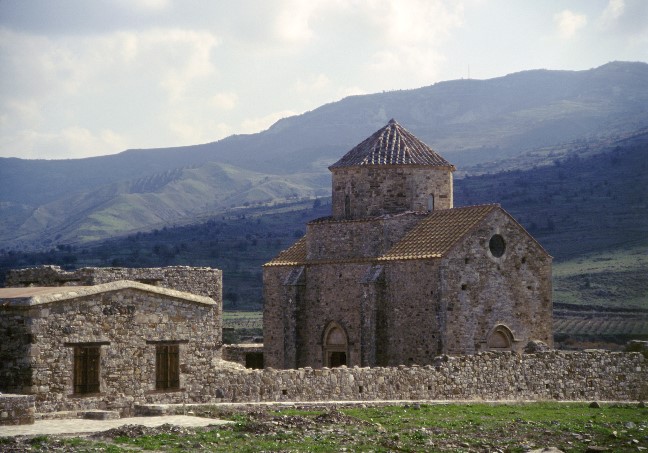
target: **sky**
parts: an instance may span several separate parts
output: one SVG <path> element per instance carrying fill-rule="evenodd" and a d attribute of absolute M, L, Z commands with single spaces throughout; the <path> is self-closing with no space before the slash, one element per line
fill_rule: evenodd
<path fill-rule="evenodd" d="M 128 149 L 180 146 L 212 142 L 231 135 L 261 132 L 281 118 L 300 114 L 347 96 L 426 86 L 441 81 L 465 78 L 486 79 L 528 69 L 585 70 L 616 60 L 648 62 L 648 0 L 146 0 L 0 0 L 0 156 L 33 159 L 69 159 L 111 154 Z"/>

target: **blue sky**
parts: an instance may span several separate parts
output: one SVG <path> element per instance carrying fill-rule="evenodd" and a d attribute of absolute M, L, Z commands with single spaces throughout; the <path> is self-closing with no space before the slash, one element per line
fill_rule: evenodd
<path fill-rule="evenodd" d="M 229 135 L 260 132 L 282 117 L 299 114 L 350 95 L 422 87 L 439 81 L 463 78 L 492 78 L 527 69 L 585 70 L 615 60 L 648 62 L 648 0 L 346 0 L 234 0 L 209 1 L 183 0 L 0 0 L 0 156 L 53 159 L 76 158 L 116 153 L 126 149 L 190 145 L 218 140 Z"/>

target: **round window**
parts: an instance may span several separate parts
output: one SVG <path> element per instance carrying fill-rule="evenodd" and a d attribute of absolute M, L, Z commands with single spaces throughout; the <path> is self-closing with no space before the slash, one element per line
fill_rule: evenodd
<path fill-rule="evenodd" d="M 491 238 L 489 242 L 489 247 L 491 254 L 495 257 L 500 257 L 504 254 L 506 245 L 504 240 L 502 236 L 498 234 L 494 234 Z"/>

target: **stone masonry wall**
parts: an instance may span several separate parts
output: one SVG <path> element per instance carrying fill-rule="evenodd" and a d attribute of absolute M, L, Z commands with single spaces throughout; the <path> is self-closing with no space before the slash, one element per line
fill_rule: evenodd
<path fill-rule="evenodd" d="M 466 399 L 489 400 L 571 400 L 575 401 L 606 400 L 634 401 L 648 399 L 648 361 L 639 353 L 626 353 L 593 350 L 582 352 L 564 352 L 554 351 L 521 355 L 511 352 L 488 352 L 458 357 L 440 356 L 435 365 L 385 368 L 335 368 L 283 370 L 270 369 L 214 372 L 213 382 L 204 388 L 212 395 L 220 395 L 211 402 L 297 401 L 348 400 L 406 400 L 410 399 L 451 400 Z M 203 394 L 200 402 L 210 402 L 210 396 Z"/>
<path fill-rule="evenodd" d="M 464 241 L 444 258 L 441 265 L 441 296 L 440 319 L 445 325 L 443 343 L 443 353 L 451 354 L 476 352 L 487 349 L 486 340 L 489 333 L 498 325 L 505 325 L 513 334 L 515 340 L 511 348 L 519 353 L 530 340 L 541 340 L 549 346 L 553 346 L 551 270 L 551 259 L 506 213 L 496 210 Z M 494 257 L 489 249 L 489 241 L 494 234 L 502 235 L 506 244 L 504 254 L 500 257 Z"/>
<path fill-rule="evenodd" d="M 5 287 L 51 286 L 89 286 L 121 280 L 130 280 L 205 296 L 211 298 L 218 303 L 222 298 L 222 272 L 218 269 L 203 267 L 176 266 L 156 268 L 89 267 L 66 272 L 58 266 L 48 265 L 38 267 L 10 270 L 6 278 Z"/>
<path fill-rule="evenodd" d="M 410 212 L 381 218 L 350 221 L 328 221 L 310 222 L 307 226 L 307 260 L 329 260 L 373 258 L 384 253 L 403 237 L 423 217 L 419 214 Z"/>
<path fill-rule="evenodd" d="M 0 394 L 0 425 L 16 425 L 33 424 L 35 417 L 34 397 L 30 395 Z"/>
<path fill-rule="evenodd" d="M 437 168 L 410 166 L 376 166 L 357 166 L 353 167 L 337 168 L 332 170 L 332 207 L 333 217 L 337 219 L 343 219 L 347 217 L 345 211 L 345 198 L 349 195 L 350 207 L 350 218 L 355 219 L 371 216 L 408 211 L 428 211 L 428 197 L 434 194 L 434 209 L 448 209 L 453 207 L 453 189 L 452 170 L 448 168 Z"/>
<path fill-rule="evenodd" d="M 222 359 L 227 361 L 236 363 L 251 369 L 249 355 L 256 355 L 262 358 L 263 352 L 263 344 L 257 343 L 242 343 L 240 344 L 233 344 L 223 345 L 222 355 Z M 259 368 L 263 368 L 261 365 Z"/>

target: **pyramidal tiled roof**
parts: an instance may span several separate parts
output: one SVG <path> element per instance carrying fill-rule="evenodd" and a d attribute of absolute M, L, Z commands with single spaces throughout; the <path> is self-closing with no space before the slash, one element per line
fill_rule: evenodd
<path fill-rule="evenodd" d="M 338 161 L 329 167 L 329 169 L 344 167 L 366 165 L 420 165 L 446 167 L 455 168 L 452 164 L 447 161 L 428 146 L 392 119 L 389 123 L 347 153 Z"/>
<path fill-rule="evenodd" d="M 489 213 L 496 209 L 502 209 L 497 205 L 481 205 L 433 211 L 430 215 L 415 226 L 397 243 L 386 253 L 377 259 L 381 261 L 415 259 L 440 258 L 465 235 L 481 222 Z"/>

